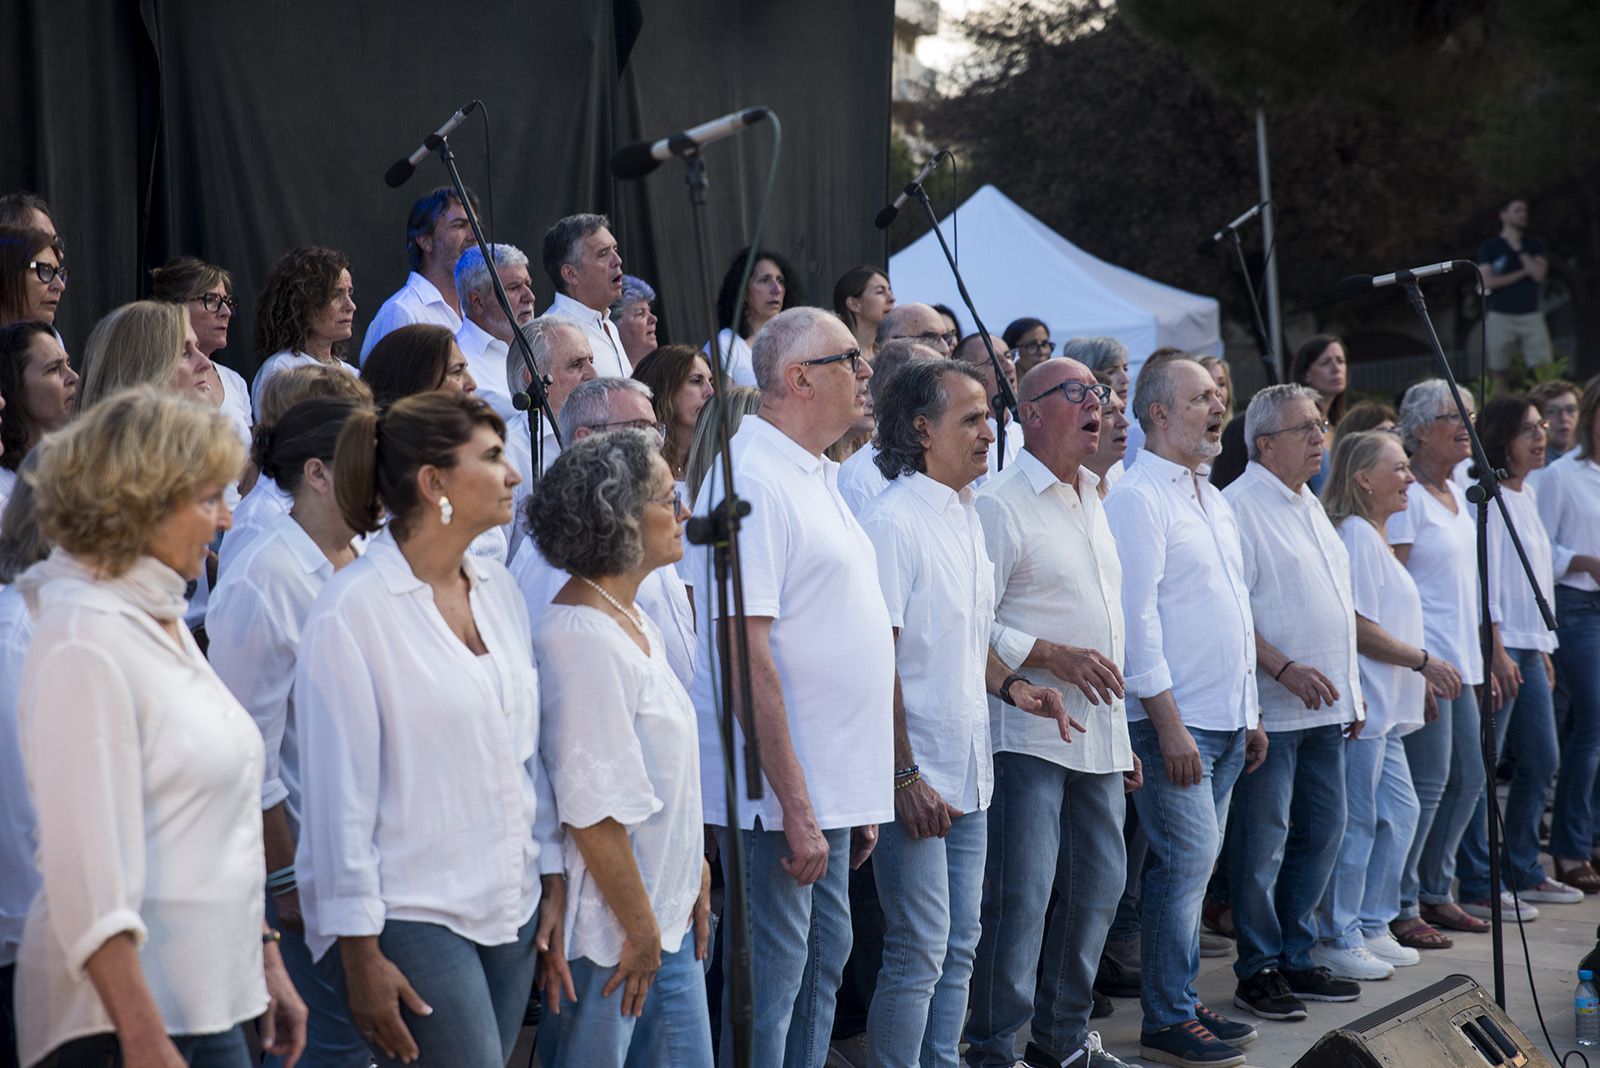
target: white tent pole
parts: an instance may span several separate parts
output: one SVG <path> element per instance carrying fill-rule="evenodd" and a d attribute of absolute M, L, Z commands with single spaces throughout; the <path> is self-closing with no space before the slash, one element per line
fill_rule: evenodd
<path fill-rule="evenodd" d="M 1262 232 L 1265 261 L 1266 302 L 1269 334 L 1276 357 L 1278 380 L 1286 381 L 1286 364 L 1284 354 L 1275 239 L 1275 205 L 1272 200 L 1266 120 L 1263 108 L 1258 107 L 1255 114 L 1260 190 L 1260 198 L 1266 205 L 1262 212 Z"/>

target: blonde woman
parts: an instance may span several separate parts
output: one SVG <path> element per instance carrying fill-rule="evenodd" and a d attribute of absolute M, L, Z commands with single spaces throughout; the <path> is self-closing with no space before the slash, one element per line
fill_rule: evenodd
<path fill-rule="evenodd" d="M 86 411 L 109 396 L 131 386 L 149 384 L 202 401 L 215 410 L 223 399 L 216 395 L 210 383 L 211 362 L 199 349 L 198 339 L 184 309 L 178 305 L 144 299 L 118 307 L 98 322 L 86 343 L 78 399 L 79 411 Z"/>

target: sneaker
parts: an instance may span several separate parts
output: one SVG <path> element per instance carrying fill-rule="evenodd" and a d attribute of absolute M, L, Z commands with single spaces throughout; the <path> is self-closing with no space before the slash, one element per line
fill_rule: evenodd
<path fill-rule="evenodd" d="M 1093 985 L 1094 990 L 1109 996 L 1131 998 L 1139 997 L 1141 992 L 1141 973 L 1137 964 L 1131 968 L 1108 952 L 1102 954 Z"/>
<path fill-rule="evenodd" d="M 1539 913 L 1538 909 L 1526 900 L 1518 904 L 1509 891 L 1502 891 L 1500 897 L 1502 918 L 1506 921 L 1527 923 L 1537 920 Z M 1479 919 L 1487 920 L 1491 918 L 1491 902 L 1487 899 L 1477 901 L 1463 902 L 1460 908 L 1469 915 Z"/>
<path fill-rule="evenodd" d="M 1518 891 L 1517 897 L 1524 902 L 1555 904 L 1573 904 L 1581 902 L 1584 898 L 1583 892 L 1577 888 L 1547 877 L 1538 885 L 1527 890 Z"/>
<path fill-rule="evenodd" d="M 1394 966 L 1373 954 L 1364 943 L 1351 948 L 1320 944 L 1310 949 L 1310 956 L 1314 963 L 1324 967 L 1335 977 L 1352 980 L 1369 981 L 1385 980 L 1394 974 Z"/>
<path fill-rule="evenodd" d="M 1276 968 L 1266 968 L 1254 975 L 1239 981 L 1234 998 L 1234 1005 L 1264 1019 L 1282 1021 L 1302 1020 L 1307 1017 L 1306 1007 L 1293 993 L 1281 973 Z"/>
<path fill-rule="evenodd" d="M 1418 950 L 1402 945 L 1386 930 L 1382 935 L 1364 938 L 1365 947 L 1372 955 L 1392 965 L 1396 968 L 1417 965 L 1422 956 Z"/>
<path fill-rule="evenodd" d="M 1326 967 L 1316 966 L 1309 969 L 1284 969 L 1283 975 L 1290 989 L 1296 996 L 1305 1000 L 1327 1002 L 1347 1002 L 1359 999 L 1361 989 L 1358 983 L 1345 979 L 1335 978 Z"/>
<path fill-rule="evenodd" d="M 1021 1068 L 1133 1068 L 1128 1063 L 1106 1050 L 1097 1031 L 1088 1031 L 1085 1045 L 1064 1058 L 1059 1058 L 1031 1042 L 1026 1044 L 1024 1058 L 1016 1064 Z"/>
<path fill-rule="evenodd" d="M 1199 936 L 1199 955 L 1204 958 L 1213 957 L 1232 957 L 1235 952 L 1235 943 L 1233 939 L 1201 929 Z"/>
<path fill-rule="evenodd" d="M 830 1044 L 824 1068 L 864 1068 L 868 1064 L 867 1049 L 867 1037 L 864 1033 L 846 1038 L 834 1039 Z"/>
<path fill-rule="evenodd" d="M 1220 1040 L 1227 1044 L 1239 1047 L 1246 1046 L 1258 1037 L 1258 1031 L 1247 1022 L 1231 1020 L 1201 1004 L 1196 1005 L 1196 1015 L 1200 1022 Z"/>
<path fill-rule="evenodd" d="M 1144 1059 L 1183 1068 L 1202 1065 L 1206 1068 L 1233 1068 L 1244 1063 L 1246 1055 L 1238 1049 L 1221 1041 L 1197 1020 L 1190 1020 L 1180 1024 L 1167 1027 L 1154 1032 L 1140 1032 L 1140 1056 Z"/>

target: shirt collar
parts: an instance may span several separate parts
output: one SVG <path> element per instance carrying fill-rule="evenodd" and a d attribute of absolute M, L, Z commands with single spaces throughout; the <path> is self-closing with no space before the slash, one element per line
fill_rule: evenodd
<path fill-rule="evenodd" d="M 584 321 L 592 321 L 603 329 L 603 324 L 607 321 L 605 313 L 592 308 L 562 292 L 557 292 L 548 311 L 554 311 Z"/>
<path fill-rule="evenodd" d="M 462 325 L 457 334 L 458 343 L 465 349 L 470 348 L 472 355 L 488 351 L 491 345 L 497 345 L 505 349 L 506 343 L 490 334 L 470 318 L 463 315 Z"/>
<path fill-rule="evenodd" d="M 1041 494 L 1054 485 L 1063 484 L 1041 460 L 1024 447 L 1008 462 L 1019 467 L 1028 481 L 1035 494 Z M 1094 495 L 1101 479 L 1091 470 L 1081 464 L 1077 471 L 1083 496 Z"/>
<path fill-rule="evenodd" d="M 416 292 L 425 304 L 439 304 L 449 307 L 448 303 L 434 284 L 424 276 L 415 271 L 411 271 L 407 277 L 406 286 Z"/>
<path fill-rule="evenodd" d="M 286 511 L 274 518 L 271 524 L 290 551 L 298 565 L 308 574 L 315 574 L 325 567 L 331 570 L 332 563 L 290 513 Z"/>
<path fill-rule="evenodd" d="M 1286 500 L 1292 503 L 1304 503 L 1309 491 L 1307 486 L 1303 485 L 1298 493 L 1292 490 L 1274 473 L 1257 461 L 1248 461 L 1243 477 L 1250 478 L 1263 485 L 1271 488 Z"/>
<path fill-rule="evenodd" d="M 807 474 L 812 474 L 822 470 L 825 465 L 823 458 L 811 453 L 781 430 L 758 413 L 744 419 L 736 436 L 748 433 L 755 439 L 765 443 Z"/>
<path fill-rule="evenodd" d="M 391 529 L 387 526 L 370 540 L 364 558 L 373 561 L 389 593 L 396 596 L 406 595 L 426 587 L 426 583 L 416 576 L 394 539 Z M 462 567 L 468 578 L 470 586 L 475 587 L 489 578 L 487 562 L 467 552 L 463 557 Z"/>
<path fill-rule="evenodd" d="M 1186 478 L 1193 480 L 1198 476 L 1198 481 L 1204 481 L 1210 470 L 1208 465 L 1202 464 L 1196 471 L 1160 456 L 1148 448 L 1141 448 L 1135 467 L 1149 465 L 1146 469 L 1151 476 L 1161 481 L 1177 483 Z"/>
<path fill-rule="evenodd" d="M 910 472 L 899 477 L 907 484 L 907 492 L 912 494 L 925 503 L 937 513 L 942 514 L 954 507 L 959 508 L 971 503 L 973 495 L 969 484 L 959 492 L 921 472 Z"/>

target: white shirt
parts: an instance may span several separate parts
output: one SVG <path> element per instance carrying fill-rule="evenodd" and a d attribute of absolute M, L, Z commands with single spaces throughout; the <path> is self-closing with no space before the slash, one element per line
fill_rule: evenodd
<path fill-rule="evenodd" d="M 483 946 L 509 943 L 534 911 L 540 896 L 539 875 L 560 871 L 559 829 L 547 777 L 538 754 L 538 686 L 525 610 L 514 583 L 503 566 L 468 555 L 463 561 L 474 622 L 490 656 L 486 665 L 447 628 L 428 585 L 418 579 L 388 531 L 372 538 L 363 557 L 334 576 L 320 594 L 305 624 L 293 691 L 299 735 L 302 821 L 296 864 L 308 948 L 319 960 L 339 936 L 378 935 L 388 918 L 434 923 Z"/>
<path fill-rule="evenodd" d="M 488 403 L 507 422 L 520 413 L 513 407 L 506 374 L 508 344 L 492 336 L 469 318 L 464 319 L 456 335 L 456 341 L 466 359 L 469 372 L 475 383 L 474 395 Z"/>
<path fill-rule="evenodd" d="M 278 373 L 298 366 L 317 365 L 332 366 L 345 371 L 355 378 L 359 375 L 357 368 L 339 358 L 328 363 L 308 353 L 290 350 L 280 350 L 267 358 L 256 372 L 251 384 L 251 403 L 259 417 L 261 392 L 266 382 Z"/>
<path fill-rule="evenodd" d="M 38 818 L 41 888 L 29 911 L 16 967 L 20 1062 L 32 1065 L 66 1040 L 115 1029 L 85 970 L 86 963 L 112 936 L 130 932 L 139 945 L 143 977 L 169 1034 L 214 1034 L 260 1014 L 267 1005 L 260 940 L 265 874 L 258 792 L 264 763 L 260 735 L 181 626 L 179 644 L 118 588 L 133 577 L 101 583 L 59 549 L 50 561 L 18 581 L 37 628 L 22 673 L 20 736 Z M 181 594 L 181 578 L 148 557 L 135 566 Z M 36 576 L 52 576 L 35 589 Z"/>
<path fill-rule="evenodd" d="M 218 552 L 218 568 L 219 578 L 254 540 L 280 516 L 286 514 L 293 505 L 293 496 L 278 486 L 274 480 L 264 474 L 259 476 L 256 482 L 233 511 L 230 529 L 224 532 Z"/>
<path fill-rule="evenodd" d="M 1498 507 L 1490 506 L 1488 522 L 1488 541 L 1491 619 L 1498 624 L 1502 643 L 1507 649 L 1532 649 L 1547 653 L 1553 652 L 1557 644 L 1556 633 L 1546 627 Z M 1502 484 L 1502 497 L 1544 598 L 1554 614 L 1552 544 L 1540 519 L 1538 508 L 1538 493 L 1524 481 L 1524 488 L 1518 492 Z"/>
<path fill-rule="evenodd" d="M 997 603 L 991 641 L 1000 659 L 1017 672 L 1039 639 L 1094 649 L 1118 665 L 1125 657 L 1121 564 L 1092 471 L 1079 467 L 1079 489 L 1063 483 L 1031 453 L 1024 449 L 1014 462 L 987 483 L 975 502 L 994 564 Z M 1133 763 L 1124 702 L 1091 705 L 1079 689 L 1044 669 L 1028 668 L 1025 673 L 1033 682 L 1060 690 L 1066 710 L 1089 730 L 1064 743 L 1054 721 L 1031 715 L 991 697 L 988 701 L 995 750 L 1030 755 L 1074 770 L 1097 774 L 1132 770 Z"/>
<path fill-rule="evenodd" d="M 260 802 L 264 810 L 286 801 L 291 824 L 298 827 L 300 804 L 298 747 L 292 685 L 303 626 L 318 593 L 335 572 L 332 564 L 292 515 L 282 513 L 269 523 L 220 579 L 207 609 L 208 656 L 215 671 L 253 718 L 264 739 L 266 759 Z"/>
<path fill-rule="evenodd" d="M 37 820 L 28 790 L 18 733 L 20 688 L 24 658 L 34 629 L 21 594 L 13 588 L 0 589 L 0 967 L 15 964 L 28 908 L 40 883 L 35 864 Z"/>
<path fill-rule="evenodd" d="M 656 627 L 646 618 L 645 629 L 651 651 L 647 657 L 614 619 L 588 606 L 550 605 L 535 632 L 543 726 L 540 743 L 564 826 L 586 829 L 610 817 L 625 828 L 657 922 L 662 951 L 675 952 L 681 944 L 699 894 L 703 861 L 703 831 L 697 722 L 689 697 L 666 661 Z M 574 839 L 567 835 L 562 849 L 566 883 L 565 956 L 614 967 L 620 960 L 625 935 Z"/>
<path fill-rule="evenodd" d="M 605 312 L 592 309 L 564 293 L 558 292 L 541 318 L 561 319 L 576 323 L 590 344 L 597 376 L 632 377 L 632 366 L 627 357 L 615 325 L 610 320 Z"/>
<path fill-rule="evenodd" d="M 872 545 L 836 490 L 837 464 L 809 452 L 757 413 L 746 417 L 730 444 L 738 493 L 753 506 L 741 529 L 740 549 L 747 616 L 773 618 L 769 646 L 779 675 L 790 736 L 820 830 L 829 830 L 892 820 L 892 706 L 894 646 Z M 729 826 L 725 802 L 719 711 L 713 688 L 721 680 L 713 640 L 716 629 L 716 592 L 703 583 L 694 585 L 697 619 L 701 620 L 693 695 L 700 726 L 703 805 L 709 825 Z M 749 830 L 759 816 L 764 830 L 782 829 L 783 811 L 769 782 L 760 801 L 741 800 L 736 825 Z M 687 547 L 685 574 L 708 574 L 705 546 Z M 719 481 L 708 477 L 697 496 L 694 514 L 705 515 Z M 738 762 L 738 797 L 746 799 L 742 757 Z M 735 721 L 735 742 L 742 754 L 744 735 Z"/>
<path fill-rule="evenodd" d="M 1544 469 L 1537 486 L 1539 514 L 1552 543 L 1553 568 L 1558 584 L 1581 590 L 1600 591 L 1600 584 L 1586 572 L 1570 572 L 1572 558 L 1576 555 L 1600 556 L 1600 463 L 1580 458 L 1574 450 Z"/>
<path fill-rule="evenodd" d="M 1256 727 L 1258 719 L 1254 628 L 1237 524 L 1231 506 L 1207 479 L 1204 465 L 1197 474 L 1146 449 L 1103 502 L 1123 567 L 1122 593 L 1127 639 L 1124 672 L 1129 721 L 1147 719 L 1142 700 L 1171 689 L 1183 723 L 1192 728 L 1225 731 Z"/>
<path fill-rule="evenodd" d="M 529 530 L 525 516 L 525 505 L 539 474 L 548 469 L 560 452 L 553 429 L 541 414 L 540 420 L 542 469 L 538 472 L 533 471 L 533 450 L 529 427 L 529 417 L 527 411 L 517 411 L 513 418 L 507 420 L 506 453 L 522 480 L 513 490 L 513 520 L 504 529 L 507 535 L 507 563 L 515 561 Z"/>
<path fill-rule="evenodd" d="M 1411 545 L 1406 565 L 1418 588 L 1424 611 L 1424 648 L 1457 668 L 1465 685 L 1477 685 L 1483 682 L 1483 666 L 1477 628 L 1479 623 L 1475 515 L 1459 486 L 1447 481 L 1457 509 L 1453 515 L 1419 482 L 1408 489 L 1408 508 L 1386 520 L 1386 537 L 1391 545 Z"/>
<path fill-rule="evenodd" d="M 989 430 L 997 436 L 988 448 L 988 469 L 987 473 L 974 479 L 971 487 L 975 490 L 981 488 L 988 480 L 1014 463 L 1023 446 L 1023 436 L 1021 427 L 1014 422 L 1009 422 L 1006 428 L 1005 457 L 1003 466 L 999 461 L 999 449 L 998 424 L 994 418 L 987 419 Z"/>
<path fill-rule="evenodd" d="M 895 665 L 901 689 L 906 730 L 921 777 L 948 803 L 965 813 L 987 809 L 994 788 L 985 676 L 995 596 L 992 570 L 970 488 L 958 492 L 922 473 L 901 474 L 868 507 L 860 520 L 876 551 L 879 581 L 892 625 L 900 630 L 895 645 Z"/>
<path fill-rule="evenodd" d="M 1349 554 L 1355 611 L 1397 639 L 1420 648 L 1424 644 L 1422 603 L 1414 581 L 1375 526 L 1353 515 L 1343 520 L 1337 531 Z M 1367 703 L 1362 739 L 1378 739 L 1392 731 L 1399 737 L 1423 726 L 1426 681 L 1423 674 L 1407 666 L 1391 664 L 1363 655 L 1358 657 L 1363 696 Z"/>
<path fill-rule="evenodd" d="M 860 517 L 869 503 L 889 488 L 891 482 L 883 476 L 875 461 L 879 451 L 876 441 L 869 441 L 838 465 L 837 480 L 838 492 L 854 515 Z"/>
<path fill-rule="evenodd" d="M 749 341 L 736 335 L 731 329 L 723 328 L 716 334 L 728 381 L 733 385 L 759 388 L 753 366 L 753 351 Z M 702 350 L 709 357 L 711 346 L 709 341 L 702 346 Z"/>
<path fill-rule="evenodd" d="M 404 326 L 419 323 L 443 326 L 453 334 L 460 330 L 462 323 L 461 317 L 432 282 L 414 270 L 409 272 L 405 284 L 385 301 L 372 320 L 364 336 L 358 362 L 363 365 L 377 341 L 389 333 Z"/>
<path fill-rule="evenodd" d="M 1262 670 L 1256 678 L 1263 723 L 1269 732 L 1307 729 L 1363 719 L 1349 555 L 1316 495 L 1304 484 L 1297 493 L 1259 462 L 1251 461 L 1242 475 L 1222 492 L 1232 508 L 1239 528 L 1244 569 L 1254 624 L 1260 636 L 1292 661 L 1313 667 L 1325 675 L 1339 692 L 1339 700 L 1308 711 L 1302 700 Z"/>
<path fill-rule="evenodd" d="M 253 444 L 253 427 L 254 419 L 249 385 L 236 371 L 220 363 L 213 363 L 222 386 L 223 399 L 219 409 L 230 421 L 248 452 Z M 223 490 L 230 509 L 236 507 L 240 499 L 236 482 L 228 482 Z"/>

